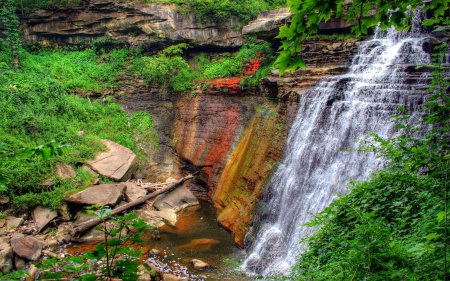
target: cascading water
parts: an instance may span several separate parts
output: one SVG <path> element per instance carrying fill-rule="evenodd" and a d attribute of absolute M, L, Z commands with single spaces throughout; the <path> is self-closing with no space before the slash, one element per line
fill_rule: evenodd
<path fill-rule="evenodd" d="M 358 138 L 367 138 L 367 132 L 374 132 L 383 137 L 393 137 L 397 131 L 391 117 L 399 105 L 405 105 L 407 110 L 417 110 L 424 101 L 425 75 L 415 71 L 414 66 L 430 63 L 430 56 L 422 49 L 428 39 L 416 32 L 405 35 L 390 31 L 383 37 L 376 35 L 374 39 L 360 44 L 356 55 L 347 74 L 324 79 L 306 93 L 300 96 L 299 108 L 285 145 L 285 154 L 283 159 L 269 182 L 252 230 L 247 234 L 247 241 L 251 243 L 244 265 L 248 270 L 258 274 L 269 275 L 284 272 L 295 263 L 296 256 L 301 252 L 300 240 L 312 230 L 303 225 L 311 219 L 311 215 L 322 210 L 336 198 L 336 193 L 344 193 L 346 184 L 351 179 L 367 179 L 373 170 L 381 167 L 383 162 L 371 153 L 357 152 L 345 152 L 343 148 L 357 148 L 360 144 Z"/>

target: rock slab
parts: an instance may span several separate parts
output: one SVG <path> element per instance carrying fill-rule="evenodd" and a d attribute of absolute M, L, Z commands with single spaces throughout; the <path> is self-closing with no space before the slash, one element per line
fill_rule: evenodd
<path fill-rule="evenodd" d="M 92 205 L 97 204 L 105 206 L 106 205 L 115 206 L 122 199 L 125 188 L 125 184 L 121 183 L 119 184 L 105 184 L 93 186 L 75 194 L 68 196 L 65 200 L 70 203 L 73 203 L 83 205 Z"/>
<path fill-rule="evenodd" d="M 14 252 L 16 254 L 20 257 L 24 258 L 25 259 L 33 261 L 37 259 L 41 256 L 43 246 L 46 244 L 42 241 L 30 236 L 26 236 L 24 237 L 20 237 L 11 239 L 11 245 Z"/>
<path fill-rule="evenodd" d="M 107 147 L 108 151 L 99 154 L 95 159 L 88 162 L 88 163 L 92 169 L 99 174 L 115 181 L 124 181 L 129 178 L 136 170 L 138 166 L 138 160 L 135 154 L 129 149 L 112 141 L 108 140 L 102 140 L 103 144 Z"/>
<path fill-rule="evenodd" d="M 152 206 L 161 211 L 166 210 L 170 210 L 175 212 L 179 212 L 181 210 L 190 206 L 194 206 L 199 204 L 199 202 L 195 195 L 188 189 L 182 185 L 169 193 L 168 193 L 157 196 Z"/>
<path fill-rule="evenodd" d="M 33 219 L 37 225 L 39 233 L 50 221 L 57 217 L 57 212 L 49 209 L 38 206 L 32 211 L 31 215 Z"/>

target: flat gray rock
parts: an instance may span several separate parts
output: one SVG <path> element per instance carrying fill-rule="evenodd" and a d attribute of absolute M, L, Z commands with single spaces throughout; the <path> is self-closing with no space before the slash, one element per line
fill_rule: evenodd
<path fill-rule="evenodd" d="M 107 147 L 108 151 L 99 154 L 95 159 L 88 162 L 91 168 L 97 173 L 101 175 L 109 178 L 115 181 L 124 181 L 131 177 L 131 176 L 136 170 L 138 166 L 138 160 L 135 154 L 129 149 L 123 146 L 109 140 L 102 140 L 103 144 Z"/>
<path fill-rule="evenodd" d="M 51 220 L 52 220 L 57 217 L 57 212 L 40 206 L 37 206 L 31 213 L 31 215 L 36 224 L 37 224 L 39 233 Z"/>
<path fill-rule="evenodd" d="M 175 212 L 179 212 L 181 210 L 190 206 L 194 206 L 199 204 L 199 202 L 195 195 L 188 189 L 183 186 L 181 186 L 168 193 L 157 196 L 153 204 L 154 207 L 160 211 L 165 210 L 171 210 Z"/>
<path fill-rule="evenodd" d="M 126 186 L 122 183 L 117 184 L 105 184 L 93 186 L 75 194 L 68 196 L 65 200 L 68 202 L 83 205 L 91 205 L 98 204 L 103 206 L 107 205 L 114 206 L 121 201 Z"/>
<path fill-rule="evenodd" d="M 131 202 L 137 199 L 146 195 L 148 191 L 139 186 L 133 183 L 129 182 L 125 182 L 124 184 L 126 185 L 125 194 L 125 198 L 127 202 Z"/>

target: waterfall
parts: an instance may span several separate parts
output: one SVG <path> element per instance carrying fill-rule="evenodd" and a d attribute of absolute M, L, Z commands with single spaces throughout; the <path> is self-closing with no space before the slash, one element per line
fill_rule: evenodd
<path fill-rule="evenodd" d="M 407 110 L 415 111 L 424 103 L 424 92 L 427 74 L 416 71 L 414 66 L 430 63 L 430 55 L 423 50 L 428 38 L 415 30 L 407 35 L 391 31 L 384 34 L 377 33 L 374 39 L 359 44 L 357 54 L 353 60 L 348 73 L 339 76 L 323 78 L 316 86 L 300 96 L 298 111 L 285 144 L 285 155 L 268 183 L 252 229 L 247 235 L 247 242 L 252 243 L 247 252 L 247 257 L 243 265 L 247 270 L 257 274 L 268 275 L 286 272 L 295 263 L 296 257 L 301 251 L 300 240 L 312 231 L 303 225 L 310 220 L 313 214 L 321 211 L 335 199 L 337 194 L 345 194 L 345 187 L 349 179 L 367 179 L 373 170 L 381 168 L 384 163 L 372 153 L 344 151 L 345 148 L 357 148 L 360 144 L 357 139 L 368 139 L 368 132 L 374 132 L 384 138 L 394 136 L 397 132 L 391 116 L 395 114 L 398 106 L 403 104 Z"/>

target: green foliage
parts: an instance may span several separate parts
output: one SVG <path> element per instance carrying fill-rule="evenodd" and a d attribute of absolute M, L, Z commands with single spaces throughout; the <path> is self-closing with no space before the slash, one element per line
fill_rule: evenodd
<path fill-rule="evenodd" d="M 20 69 L 14 70 L 10 64 L 0 64 L 0 105 L 2 109 L 0 113 L 0 143 L 9 144 L 7 151 L 18 151 L 24 147 L 34 149 L 36 153 L 41 152 L 45 158 L 52 147 L 42 147 L 41 150 L 35 150 L 42 144 L 46 144 L 53 140 L 63 143 L 71 143 L 71 148 L 65 154 L 56 156 L 48 161 L 37 158 L 32 161 L 0 161 L 0 176 L 9 179 L 6 192 L 12 199 L 12 204 L 19 208 L 29 208 L 41 204 L 54 208 L 60 203 L 66 192 L 78 186 L 76 182 L 59 180 L 54 173 L 54 164 L 59 163 L 67 163 L 73 166 L 94 157 L 97 152 L 104 150 L 101 139 L 110 139 L 133 150 L 141 160 L 145 158 L 146 149 L 136 144 L 141 141 L 147 145 L 158 141 L 153 131 L 152 120 L 148 113 L 140 112 L 133 116 L 128 115 L 118 104 L 111 103 L 109 98 L 92 102 L 89 99 L 67 93 L 83 93 L 87 91 L 100 91 L 114 84 L 118 74 L 128 59 L 128 52 L 124 50 L 114 50 L 97 56 L 93 50 L 70 52 L 59 50 L 53 52 L 45 52 L 37 54 L 31 54 L 25 51 L 21 52 Z M 10 46 L 0 39 L 0 57 L 8 58 L 11 51 Z M 48 188 L 41 185 L 47 179 L 51 179 L 54 185 Z M 81 181 L 86 185 L 90 182 L 85 176 Z"/>
<path fill-rule="evenodd" d="M 262 11 L 278 8 L 286 6 L 286 0 L 227 0 L 223 1 L 203 0 L 189 0 L 185 1 L 173 0 L 143 0 L 146 2 L 150 2 L 170 4 L 174 3 L 178 5 L 178 10 L 182 12 L 182 14 L 189 11 L 195 14 L 202 22 L 215 21 L 223 21 L 228 19 L 231 17 L 235 17 L 245 23 L 254 18 Z"/>
<path fill-rule="evenodd" d="M 450 85 L 448 70 L 443 63 L 447 45 L 436 46 L 433 58 L 435 64 L 427 67 L 433 69 L 430 89 L 431 96 L 424 107 L 421 121 L 417 124 L 409 125 L 407 113 L 396 115 L 401 136 L 385 140 L 372 132 L 373 141 L 367 142 L 363 150 L 373 152 L 386 160 L 385 168 L 375 173 L 368 181 L 350 182 L 348 194 L 335 201 L 308 225 L 318 227 L 317 233 L 303 241 L 308 247 L 306 252 L 301 255 L 291 274 L 287 279 L 292 280 L 448 280 L 450 273 L 448 265 L 449 250 L 448 197 L 450 185 L 450 114 L 450 98 L 447 90 Z"/>
<path fill-rule="evenodd" d="M 142 254 L 142 250 L 137 251 L 130 245 L 146 241 L 141 239 L 144 230 L 153 228 L 146 224 L 142 219 L 138 220 L 138 215 L 134 213 L 125 214 L 124 216 L 111 216 L 111 209 L 103 206 L 93 206 L 88 208 L 88 212 L 94 213 L 103 220 L 103 224 L 97 228 L 104 234 L 104 240 L 96 246 L 95 251 L 89 251 L 82 257 L 70 257 L 62 260 L 52 259 L 45 261 L 39 267 L 45 271 L 45 277 L 40 280 L 59 279 L 64 276 L 70 275 L 71 280 L 112 280 L 113 277 L 126 281 L 136 281 L 139 277 L 137 268 L 140 264 L 138 260 Z M 89 267 L 89 263 L 94 263 L 99 261 L 104 261 L 100 266 L 101 275 L 97 276 Z M 56 267 L 64 267 L 63 272 L 53 270 Z M 133 233 L 124 234 L 129 228 L 133 229 Z"/>
<path fill-rule="evenodd" d="M 203 53 L 193 58 L 189 63 L 181 56 L 184 50 L 189 47 L 185 44 L 175 45 L 161 51 L 156 56 L 148 57 L 144 56 L 135 58 L 129 70 L 136 76 L 145 80 L 147 84 L 154 84 L 165 87 L 168 90 L 172 89 L 177 92 L 187 92 L 197 85 L 203 84 L 205 80 L 225 77 L 242 76 L 245 68 L 245 64 L 251 60 L 260 57 L 263 61 L 261 68 L 257 73 L 245 79 L 252 80 L 245 86 L 256 86 L 260 79 L 268 74 L 275 58 L 271 43 L 265 42 L 258 42 L 253 38 L 248 38 L 238 52 L 234 54 L 224 53 L 221 57 L 217 56 L 211 60 Z"/>
<path fill-rule="evenodd" d="M 11 49 L 11 52 L 14 59 L 14 67 L 17 68 L 17 59 L 18 53 L 21 48 L 20 31 L 19 27 L 20 23 L 18 16 L 16 14 L 16 9 L 14 5 L 14 0 L 4 0 L 3 3 L 3 7 L 0 13 L 0 18 L 6 27 L 6 31 L 4 32 L 7 38 L 7 41 Z"/>
<path fill-rule="evenodd" d="M 352 27 L 352 33 L 358 36 L 367 35 L 370 29 L 379 26 L 384 30 L 393 26 L 398 30 L 406 29 L 407 31 L 411 26 L 411 16 L 410 9 L 414 10 L 426 2 L 425 11 L 433 11 L 430 19 L 423 21 L 426 26 L 446 25 L 450 24 L 448 16 L 449 4 L 449 0 L 435 1 L 425 1 L 421 0 L 405 1 L 393 1 L 375 0 L 371 1 L 359 0 L 352 1 L 348 9 L 345 13 L 345 19 L 349 22 L 357 22 L 358 24 Z M 274 65 L 280 69 L 280 75 L 286 71 L 294 71 L 298 68 L 305 68 L 305 63 L 303 59 L 300 55 L 302 48 L 302 42 L 318 33 L 320 23 L 329 21 L 333 17 L 337 18 L 342 17 L 345 0 L 320 0 L 316 1 L 288 0 L 288 4 L 292 13 L 295 14 L 289 26 L 282 26 L 278 36 L 281 40 L 280 53 Z M 377 9 L 377 13 L 372 13 L 372 9 Z"/>
<path fill-rule="evenodd" d="M 138 57 L 134 59 L 132 64 L 130 67 L 130 71 L 136 75 L 143 78 L 147 84 L 155 84 L 164 87 L 169 88 L 174 80 L 175 78 L 176 88 L 185 90 L 180 85 L 180 79 L 176 78 L 179 72 L 189 68 L 189 66 L 185 60 L 181 56 L 184 50 L 190 47 L 186 44 L 182 43 L 177 45 L 172 46 L 160 52 L 155 56 L 149 57 Z"/>

